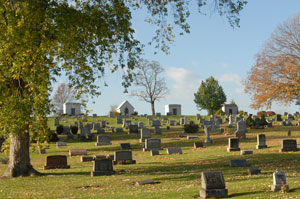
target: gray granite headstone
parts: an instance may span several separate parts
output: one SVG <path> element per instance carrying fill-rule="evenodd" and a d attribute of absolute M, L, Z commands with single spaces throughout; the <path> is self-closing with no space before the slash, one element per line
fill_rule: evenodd
<path fill-rule="evenodd" d="M 106 135 L 98 135 L 97 138 L 97 143 L 94 145 L 98 146 L 107 145 L 111 145 L 110 138 L 110 136 Z"/>
<path fill-rule="evenodd" d="M 204 199 L 211 198 L 221 198 L 228 197 L 228 191 L 225 187 L 225 183 L 224 178 L 222 172 L 202 172 L 201 175 L 201 181 L 200 198 Z"/>
<path fill-rule="evenodd" d="M 287 152 L 292 151 L 296 152 L 294 151 L 299 151 L 299 149 L 297 147 L 297 143 L 296 139 L 286 139 L 282 140 L 281 150 L 280 148 L 279 152 Z"/>
<path fill-rule="evenodd" d="M 244 159 L 233 159 L 235 160 L 230 160 L 230 166 L 233 167 L 246 167 L 247 165 L 246 160 Z"/>
<path fill-rule="evenodd" d="M 239 144 L 239 138 L 234 137 L 232 138 L 228 138 L 228 146 L 227 150 L 228 152 L 235 151 L 240 151 Z"/>
<path fill-rule="evenodd" d="M 181 148 L 177 147 L 169 147 L 171 148 L 167 148 L 167 153 L 168 155 L 175 154 L 182 154 L 182 152 Z"/>
<path fill-rule="evenodd" d="M 110 159 L 101 159 L 97 160 L 96 158 L 93 163 L 93 171 L 91 172 L 91 176 L 96 176 L 111 175 L 115 174 L 115 170 L 114 172 L 113 167 L 112 160 Z"/>
<path fill-rule="evenodd" d="M 287 184 L 286 183 L 286 178 L 284 172 L 283 172 L 279 170 L 277 170 L 277 171 L 273 173 L 273 185 L 271 185 L 271 190 L 274 192 L 280 191 L 283 185 L 287 188 L 287 190 L 289 189 L 289 185 Z"/>
<path fill-rule="evenodd" d="M 266 138 L 265 134 L 257 134 L 257 142 L 256 149 L 258 149 L 267 148 L 266 142 Z"/>

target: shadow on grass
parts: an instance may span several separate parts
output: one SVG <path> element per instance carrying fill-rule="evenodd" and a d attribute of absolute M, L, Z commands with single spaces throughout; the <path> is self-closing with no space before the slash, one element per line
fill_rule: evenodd
<path fill-rule="evenodd" d="M 56 176 L 71 175 L 77 175 L 86 176 L 92 174 L 89 172 L 79 171 L 81 172 L 64 172 L 48 173 L 43 173 L 44 176 L 52 176 L 50 175 Z"/>
<path fill-rule="evenodd" d="M 230 198 L 244 196 L 248 195 L 257 194 L 264 193 L 264 191 L 257 191 L 255 192 L 248 192 L 238 193 L 230 194 L 228 197 Z"/>

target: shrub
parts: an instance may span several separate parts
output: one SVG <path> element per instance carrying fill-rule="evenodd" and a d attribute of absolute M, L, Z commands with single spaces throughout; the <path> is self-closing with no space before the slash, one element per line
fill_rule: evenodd
<path fill-rule="evenodd" d="M 58 127 L 57 125 L 56 131 L 58 135 L 62 134 L 64 129 L 63 125 L 59 125 Z"/>
<path fill-rule="evenodd" d="M 197 133 L 199 129 L 199 125 L 192 123 L 188 124 L 185 124 L 184 127 L 184 132 L 187 133 Z"/>
<path fill-rule="evenodd" d="M 268 124 L 268 122 L 266 120 L 264 114 L 260 119 L 258 123 L 260 126 L 264 126 Z"/>
<path fill-rule="evenodd" d="M 131 114 L 134 116 L 137 116 L 138 114 L 139 113 L 135 111 Z"/>
<path fill-rule="evenodd" d="M 258 113 L 257 111 L 257 116 L 260 117 L 264 116 L 262 115 L 266 116 L 266 112 L 264 111 L 259 111 Z"/>
<path fill-rule="evenodd" d="M 76 126 L 72 126 L 70 127 L 72 134 L 76 135 L 78 131 L 78 127 Z"/>
<path fill-rule="evenodd" d="M 56 133 L 49 133 L 48 138 L 49 142 L 55 142 L 59 141 L 59 139 Z"/>
<path fill-rule="evenodd" d="M 238 114 L 243 116 L 244 115 L 244 111 L 240 110 L 238 113 Z"/>
<path fill-rule="evenodd" d="M 253 128 L 255 126 L 255 122 L 252 118 L 252 114 L 250 114 L 246 120 L 247 125 L 248 127 Z"/>

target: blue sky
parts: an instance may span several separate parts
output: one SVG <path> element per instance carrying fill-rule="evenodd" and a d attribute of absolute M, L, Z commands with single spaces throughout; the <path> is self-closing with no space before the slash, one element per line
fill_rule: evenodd
<path fill-rule="evenodd" d="M 204 16 L 197 13 L 195 8 L 192 12 L 191 16 L 188 21 L 191 27 L 191 33 L 182 36 L 176 35 L 175 41 L 170 47 L 170 54 L 168 55 L 160 51 L 155 56 L 154 49 L 150 46 L 146 46 L 144 58 L 150 60 L 157 60 L 165 70 L 164 76 L 170 91 L 169 96 L 155 103 L 156 112 L 164 113 L 164 104 L 182 104 L 182 114 L 187 115 L 193 115 L 197 113 L 206 114 L 206 111 L 199 111 L 193 101 L 195 93 L 199 87 L 201 82 L 210 76 L 215 77 L 224 89 L 228 103 L 232 99 L 236 102 L 240 109 L 254 114 L 258 111 L 250 109 L 250 96 L 244 93 L 244 88 L 240 81 L 247 77 L 247 73 L 251 68 L 255 61 L 254 56 L 261 48 L 278 24 L 283 22 L 296 14 L 300 11 L 300 0 L 250 0 L 240 15 L 240 28 L 232 28 L 225 17 L 221 17 L 216 14 L 208 14 Z M 105 77 L 100 83 L 107 82 L 109 87 L 101 86 L 102 95 L 94 99 L 95 103 L 90 100 L 88 104 L 88 108 L 99 115 L 106 115 L 109 111 L 111 105 L 120 105 L 122 101 L 127 100 L 133 105 L 138 113 L 143 114 L 145 113 L 150 114 L 151 110 L 150 104 L 123 93 L 124 90 L 121 85 L 120 80 L 123 72 L 119 71 L 113 74 L 107 73 Z M 144 43 L 149 42 L 154 34 L 154 29 L 148 24 L 144 22 L 144 13 L 141 11 L 133 15 L 133 26 L 136 31 L 135 36 Z M 285 111 L 293 113 L 299 110 L 299 106 L 294 105 L 287 107 L 273 103 L 272 110 L 281 113 Z M 133 86 L 129 91 L 135 89 Z"/>

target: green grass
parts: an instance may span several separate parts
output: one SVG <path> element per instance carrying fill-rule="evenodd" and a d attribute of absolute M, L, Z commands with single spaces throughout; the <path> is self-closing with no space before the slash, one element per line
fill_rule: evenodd
<path fill-rule="evenodd" d="M 296 139 L 300 144 L 300 127 L 275 127 L 258 130 L 248 130 L 247 139 L 240 141 L 240 149 L 249 149 L 254 151 L 254 155 L 241 156 L 239 152 L 226 152 L 228 137 L 215 132 L 211 137 L 214 143 L 205 145 L 204 149 L 196 150 L 192 149 L 194 141 L 204 141 L 203 131 L 196 134 L 200 138 L 196 140 L 171 140 L 172 137 L 176 137 L 183 132 L 180 127 L 172 127 L 169 131 L 164 130 L 163 135 L 154 137 L 161 137 L 163 148 L 177 146 L 183 149 L 183 155 L 166 155 L 166 149 L 160 151 L 160 155 L 151 157 L 149 152 L 142 152 L 142 144 L 138 142 L 139 135 L 117 134 L 110 134 L 112 145 L 108 146 L 95 146 L 95 140 L 90 142 L 68 141 L 68 147 L 56 149 L 54 143 L 50 143 L 50 148 L 46 150 L 46 154 L 31 153 L 31 160 L 34 168 L 48 175 L 41 177 L 4 178 L 0 179 L 0 198 L 32 198 L 45 199 L 116 198 L 142 198 L 146 199 L 151 198 L 198 198 L 201 185 L 201 171 L 222 171 L 230 198 L 242 199 L 247 198 L 251 199 L 255 198 L 300 198 L 300 152 L 279 153 L 281 142 L 287 135 L 288 129 L 292 131 L 291 138 Z M 68 163 L 72 168 L 68 169 L 43 170 L 46 156 L 57 154 L 68 155 L 68 150 L 72 148 L 86 148 L 89 154 L 113 154 L 119 147 L 121 142 L 130 142 L 133 149 L 133 158 L 138 163 L 134 165 L 117 165 L 113 167 L 117 174 L 112 176 L 89 177 L 92 169 L 92 162 L 81 163 L 78 156 L 68 158 Z M 285 172 L 290 189 L 290 193 L 277 193 L 271 192 L 269 187 L 272 183 L 272 173 L 278 168 Z M 267 138 L 268 149 L 255 149 L 257 133 L 265 133 Z M 237 168 L 229 168 L 229 159 L 245 158 L 250 166 Z M 160 183 L 152 185 L 135 186 L 135 181 L 150 179 Z M 262 174 L 248 177 L 247 168 L 261 168 Z M 89 122 L 104 119 L 114 125 L 114 119 L 103 117 L 89 118 Z M 0 164 L 0 172 L 4 172 L 7 165 Z M 49 118 L 49 125 L 54 130 L 53 118 Z M 69 118 L 67 123 L 60 122 L 64 125 L 76 121 Z M 65 141 L 64 136 L 60 136 L 61 140 Z M 1 153 L 0 157 L 5 156 Z M 178 121 L 179 117 L 174 119 Z"/>

